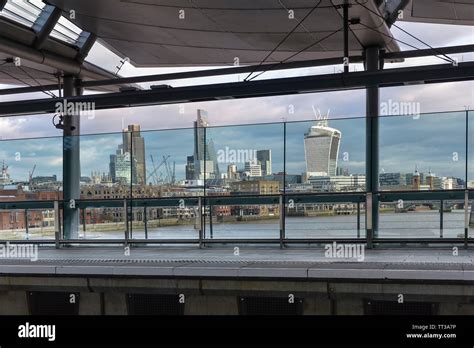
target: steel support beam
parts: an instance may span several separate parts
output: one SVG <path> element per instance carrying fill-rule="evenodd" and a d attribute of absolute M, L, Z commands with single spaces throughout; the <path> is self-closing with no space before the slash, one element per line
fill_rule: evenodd
<path fill-rule="evenodd" d="M 381 12 L 382 12 L 386 22 L 389 27 L 391 27 L 393 23 L 395 23 L 398 18 L 399 11 L 401 11 L 407 6 L 410 1 L 408 0 L 388 0 L 382 1 L 384 0 L 378 0 L 378 6 L 381 7 Z"/>
<path fill-rule="evenodd" d="M 343 9 L 344 32 L 344 72 L 347 73 L 349 72 L 349 7 L 348 0 L 344 0 Z"/>
<path fill-rule="evenodd" d="M 113 79 L 98 81 L 87 81 L 82 84 L 84 88 L 110 85 L 140 83 L 193 78 L 228 75 L 243 73 L 263 71 L 273 71 L 324 66 L 338 65 L 344 59 L 338 58 L 331 58 L 271 64 L 265 64 L 258 66 L 248 66 L 231 68 L 213 69 L 197 71 L 174 73 L 132 77 Z M 384 53 L 382 58 L 387 61 L 401 61 L 406 58 L 414 58 L 432 56 L 443 54 L 450 54 L 469 53 L 474 51 L 474 45 L 461 45 L 457 46 L 433 48 Z M 363 63 L 365 57 L 361 56 L 350 56 L 348 60 L 352 63 Z"/>
<path fill-rule="evenodd" d="M 372 220 L 370 225 L 372 228 L 367 230 L 367 240 L 371 241 L 378 236 L 378 222 L 379 202 L 378 198 L 379 184 L 379 86 L 374 83 L 366 87 L 366 191 L 372 193 L 372 202 L 371 206 L 372 212 L 371 216 Z M 366 71 L 375 72 L 382 69 L 380 62 L 380 47 L 376 46 L 366 48 L 365 55 L 366 59 L 365 64 Z"/>
<path fill-rule="evenodd" d="M 63 192 L 64 202 L 63 211 L 64 239 L 77 239 L 79 235 L 79 208 L 77 207 L 76 200 L 80 199 L 80 115 L 71 114 L 67 114 L 67 107 L 64 117 L 63 148 Z M 72 76 L 66 76 L 64 79 L 64 97 L 67 102 L 67 98 L 81 95 L 81 89 L 77 88 L 75 84 L 76 79 Z"/>
<path fill-rule="evenodd" d="M 367 88 L 369 86 L 387 87 L 392 86 L 401 86 L 409 84 L 435 83 L 474 80 L 474 62 L 458 63 L 458 66 L 446 64 L 382 70 L 383 71 L 367 71 L 299 77 L 244 82 L 226 83 L 185 87 L 102 94 L 94 94 L 67 98 L 73 102 L 86 102 L 95 103 L 95 109 L 120 108 L 124 107 L 194 102 L 201 101 L 219 100 L 225 98 L 245 98 L 320 92 L 357 89 Z M 57 102 L 62 102 L 64 98 L 50 98 L 0 103 L 0 116 L 8 116 L 37 113 L 51 113 L 55 112 Z"/>
<path fill-rule="evenodd" d="M 112 78 L 113 74 L 90 63 L 86 62 L 82 63 L 78 61 L 44 50 L 38 50 L 30 46 L 2 37 L 0 37 L 0 51 L 13 57 L 18 57 L 39 64 L 48 66 L 63 72 L 66 74 L 94 79 Z M 28 92 L 57 89 L 57 85 L 47 85 L 37 89 L 38 90 L 24 90 Z M 0 94 L 5 94 L 4 90 L 0 90 Z"/>
<path fill-rule="evenodd" d="M 81 83 L 82 88 L 87 88 L 122 85 L 137 83 L 164 81 L 171 80 L 188 79 L 204 77 L 229 75 L 243 73 L 253 71 L 272 71 L 312 67 L 338 65 L 343 59 L 343 57 L 314 60 L 310 60 L 277 64 L 264 64 L 260 66 L 250 66 L 233 68 L 215 69 L 196 71 L 164 74 L 140 76 L 121 78 L 114 78 L 105 80 L 87 81 Z M 431 56 L 442 54 L 453 54 L 466 53 L 474 51 L 474 45 L 462 45 L 458 46 L 423 49 L 408 51 L 383 53 L 383 58 L 386 62 L 399 61 L 408 58 L 413 58 Z M 57 89 L 57 84 L 49 84 L 49 85 L 15 88 L 0 89 L 0 95 L 5 95 L 38 92 Z M 352 63 L 359 63 L 363 62 L 363 56 L 351 56 L 348 60 Z M 84 70 L 80 73 L 94 79 L 99 79 L 98 75 L 94 76 L 88 70 Z"/>
<path fill-rule="evenodd" d="M 88 81 L 83 83 L 83 87 L 95 87 L 107 85 L 117 85 L 119 81 L 129 81 L 124 84 L 135 83 L 139 83 L 165 81 L 180 79 L 186 79 L 206 77 L 231 75 L 254 72 L 267 71 L 277 71 L 282 70 L 306 68 L 326 66 L 336 65 L 340 65 L 342 59 L 338 57 L 336 58 L 330 58 L 282 63 L 263 64 L 255 67 L 255 65 L 230 68 L 212 69 L 184 72 L 131 77 L 105 80 L 99 81 Z M 351 56 L 349 61 L 356 63 L 363 63 L 363 56 Z"/>
<path fill-rule="evenodd" d="M 434 56 L 445 54 L 453 54 L 472 53 L 474 50 L 474 43 L 469 45 L 463 45 L 446 47 L 430 48 L 414 50 L 394 52 L 384 53 L 383 57 L 386 62 L 394 61 L 402 59 L 417 58 L 423 57 Z"/>
<path fill-rule="evenodd" d="M 221 76 L 263 71 L 276 71 L 280 70 L 304 68 L 325 66 L 338 65 L 344 59 L 340 58 L 329 58 L 325 59 L 301 61 L 286 63 L 265 64 L 258 66 L 249 66 L 232 68 L 212 69 L 184 72 L 140 76 L 120 78 L 112 78 L 100 81 L 97 76 L 95 81 L 85 81 L 80 84 L 84 88 L 91 88 L 132 84 L 138 83 L 155 82 L 173 80 L 189 79 L 207 77 Z M 47 90 L 53 90 L 57 89 L 57 84 L 49 84 L 49 85 L 26 87 L 0 89 L 0 95 L 6 95 L 39 92 Z M 363 62 L 363 56 L 351 56 L 350 61 L 354 63 L 359 63 Z"/>
<path fill-rule="evenodd" d="M 76 46 L 79 48 L 78 54 L 76 58 L 79 62 L 83 62 L 85 58 L 86 58 L 90 51 L 90 50 L 96 41 L 97 37 L 95 34 L 88 32 L 83 31 L 80 35 L 76 42 Z"/>
<path fill-rule="evenodd" d="M 62 12 L 60 8 L 50 5 L 46 5 L 32 27 L 36 34 L 35 40 L 33 44 L 34 49 L 40 50 L 43 46 L 46 41 L 49 37 L 51 33 L 61 16 Z"/>
<path fill-rule="evenodd" d="M 35 48 L 2 37 L 0 40 L 0 51 L 12 56 L 22 58 L 40 64 L 55 68 L 62 71 L 76 75 L 80 74 L 82 69 L 80 64 L 77 62 L 50 52 L 36 50 Z"/>

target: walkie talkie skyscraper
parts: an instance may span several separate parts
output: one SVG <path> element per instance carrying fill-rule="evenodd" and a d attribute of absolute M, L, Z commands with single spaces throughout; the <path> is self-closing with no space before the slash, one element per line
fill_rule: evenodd
<path fill-rule="evenodd" d="M 342 134 L 337 130 L 328 126 L 328 122 L 327 119 L 323 119 L 309 129 L 307 133 L 305 133 L 304 141 L 306 168 L 306 173 L 307 177 L 314 176 L 335 176 L 337 169 L 337 163 L 340 143 Z"/>

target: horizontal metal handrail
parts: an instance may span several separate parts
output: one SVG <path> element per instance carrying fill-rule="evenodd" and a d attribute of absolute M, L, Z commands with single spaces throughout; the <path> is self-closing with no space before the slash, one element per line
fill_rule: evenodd
<path fill-rule="evenodd" d="M 349 192 L 345 193 L 341 192 L 335 193 L 331 193 L 323 192 L 325 193 L 320 193 L 312 194 L 314 193 L 304 194 L 299 194 L 289 193 L 285 194 L 286 204 L 291 200 L 295 203 L 299 204 L 308 203 L 361 203 L 365 202 L 366 192 L 359 192 L 353 193 Z"/>
<path fill-rule="evenodd" d="M 181 204 L 188 206 L 198 206 L 200 201 L 203 206 L 234 205 L 265 205 L 265 204 L 290 206 L 290 203 L 298 204 L 315 203 L 358 203 L 357 218 L 357 238 L 345 236 L 337 237 L 320 236 L 297 238 L 290 238 L 284 235 L 277 238 L 278 229 L 275 229 L 275 238 L 235 238 L 213 238 L 211 228 L 211 237 L 202 236 L 194 238 L 167 238 L 159 239 L 146 237 L 137 239 L 128 237 L 108 239 L 68 239 L 59 238 L 28 240 L 5 240 L 0 243 L 23 243 L 50 245 L 68 245 L 81 244 L 102 245 L 191 244 L 197 244 L 201 245 L 210 244 L 319 244 L 330 243 L 336 241 L 340 243 L 367 243 L 368 241 L 365 235 L 359 233 L 367 227 L 360 228 L 360 217 L 363 213 L 359 208 L 366 201 L 367 192 L 313 192 L 309 193 L 293 193 L 242 195 L 233 195 L 174 197 L 167 197 L 127 199 L 101 199 L 95 200 L 81 199 L 75 201 L 77 209 L 102 208 L 116 208 L 123 209 L 125 200 L 128 205 L 136 208 L 155 207 L 177 207 Z M 376 192 L 382 203 L 395 202 L 401 199 L 408 201 L 444 201 L 455 200 L 462 201 L 467 191 L 469 199 L 474 198 L 474 190 L 461 190 L 409 191 Z M 463 238 L 445 238 L 441 237 L 425 238 L 415 237 L 412 238 L 374 237 L 371 243 L 409 244 L 472 244 L 474 240 L 467 235 Z M 70 202 L 62 200 L 50 201 L 24 201 L 0 202 L 0 210 L 25 209 L 54 209 L 55 203 L 59 209 Z"/>
<path fill-rule="evenodd" d="M 287 205 L 292 199 L 294 203 L 356 203 L 365 201 L 365 192 L 350 193 L 338 192 L 331 193 L 325 192 L 315 192 L 313 193 L 260 194 L 248 195 L 231 195 L 209 196 L 202 196 L 203 204 L 216 205 L 238 205 L 279 204 L 279 197 L 284 196 Z M 182 203 L 188 206 L 198 206 L 199 196 L 178 196 L 175 197 L 135 198 L 111 199 L 81 199 L 75 200 L 76 207 L 81 209 L 88 208 L 123 208 L 123 202 L 126 200 L 133 207 L 166 207 L 177 206 Z M 0 210 L 27 209 L 50 209 L 54 208 L 54 200 L 46 200 L 42 201 L 16 201 L 0 202 Z M 69 203 L 69 201 L 59 200 L 60 205 Z"/>
<path fill-rule="evenodd" d="M 54 209 L 54 201 L 12 201 L 8 202 L 0 202 L 0 210 L 32 209 Z"/>
<path fill-rule="evenodd" d="M 62 245 L 85 244 L 108 245 L 125 244 L 129 245 L 156 244 L 198 244 L 200 239 L 106 239 L 77 239 L 67 240 L 61 239 L 58 243 Z M 388 238 L 378 237 L 373 239 L 373 243 L 400 244 L 465 244 L 464 238 L 408 238 L 404 239 L 398 238 Z M 367 242 L 367 238 L 349 238 L 345 237 L 331 238 L 326 237 L 322 238 L 287 238 L 283 239 L 283 244 L 326 244 L 335 242 L 342 243 L 346 243 L 363 244 Z M 276 238 L 266 239 L 231 238 L 227 239 L 204 239 L 201 241 L 205 244 L 280 244 L 280 239 Z M 57 242 L 53 239 L 45 240 L 0 240 L 0 244 L 10 243 L 11 244 L 36 244 L 53 245 Z M 470 244 L 474 244 L 474 238 L 469 238 L 467 242 Z"/>
<path fill-rule="evenodd" d="M 278 204 L 280 195 L 285 197 L 285 204 L 292 203 L 302 204 L 307 203 L 361 203 L 365 202 L 366 192 L 313 192 L 309 193 L 296 193 L 274 194 L 236 195 L 202 196 L 203 204 L 215 205 Z M 124 200 L 131 203 L 131 207 L 165 207 L 178 206 L 181 202 L 188 206 L 197 206 L 198 202 L 199 196 L 179 196 L 176 197 L 134 198 L 112 199 L 81 199 L 75 200 L 76 207 L 81 209 L 88 208 L 122 208 Z M 464 200 L 465 189 L 459 189 L 457 190 L 408 191 L 384 191 L 378 192 L 380 202 L 393 202 L 399 199 L 416 201 L 423 200 Z M 55 200 L 39 200 L 37 201 L 8 201 L 0 202 L 0 210 L 31 209 L 53 209 Z M 474 199 L 474 190 L 469 188 L 469 199 Z M 70 203 L 68 201 L 58 200 L 60 204 Z"/>
<path fill-rule="evenodd" d="M 400 199 L 417 201 L 418 200 L 463 200 L 465 191 L 463 188 L 459 190 L 443 190 L 421 191 L 401 191 L 379 192 L 379 200 L 382 202 L 392 202 Z M 474 190 L 469 190 L 469 198 L 474 198 Z"/>

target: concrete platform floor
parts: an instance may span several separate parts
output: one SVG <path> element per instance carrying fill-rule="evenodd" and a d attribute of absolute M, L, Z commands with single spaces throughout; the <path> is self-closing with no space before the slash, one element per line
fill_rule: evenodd
<path fill-rule="evenodd" d="M 239 250 L 233 247 L 213 247 L 201 249 L 194 247 L 131 247 L 128 252 L 122 247 L 82 247 L 56 249 L 49 247 L 39 247 L 37 261 L 15 258 L 0 258 L 0 275 L 41 275 L 128 276 L 222 278 L 250 278 L 307 279 L 400 280 L 474 283 L 474 250 L 458 249 L 458 255 L 453 255 L 453 248 L 364 250 L 364 258 L 360 261 L 354 258 L 336 258 L 326 257 L 324 248 L 287 248 L 239 246 Z"/>

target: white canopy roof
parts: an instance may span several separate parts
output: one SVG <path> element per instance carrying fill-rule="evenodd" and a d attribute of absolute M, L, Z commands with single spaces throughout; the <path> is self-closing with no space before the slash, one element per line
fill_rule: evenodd
<path fill-rule="evenodd" d="M 93 32 L 109 48 L 130 60 L 135 66 L 233 65 L 236 56 L 241 64 L 260 63 L 297 24 L 307 14 L 319 3 L 317 7 L 266 62 L 279 62 L 300 51 L 305 50 L 291 60 L 341 57 L 343 50 L 343 26 L 341 0 L 233 0 L 127 0 L 123 1 L 117 0 L 50 0 L 51 3 L 67 11 L 74 11 L 76 18 L 74 22 L 83 29 Z M 383 19 L 351 0 L 350 18 L 357 18 L 371 30 L 359 24 L 351 25 L 349 44 L 351 54 L 360 53 L 364 46 L 379 45 L 392 52 L 399 49 Z M 375 12 L 380 12 L 373 0 L 363 2 Z M 336 34 L 311 47 L 316 41 L 338 30 Z M 294 11 L 294 18 L 290 19 L 290 11 Z"/>

